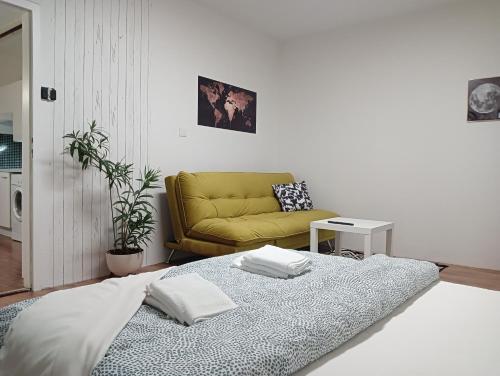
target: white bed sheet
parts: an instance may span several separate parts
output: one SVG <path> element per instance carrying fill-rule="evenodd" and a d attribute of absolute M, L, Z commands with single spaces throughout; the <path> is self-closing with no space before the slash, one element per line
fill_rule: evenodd
<path fill-rule="evenodd" d="M 334 351 L 296 373 L 297 376 L 320 376 L 379 375 L 390 376 L 415 375 L 436 376 L 450 375 L 457 376 L 464 375 L 496 376 L 500 375 L 500 292 L 444 282 L 439 282 L 400 307 L 388 317 L 373 325 Z"/>

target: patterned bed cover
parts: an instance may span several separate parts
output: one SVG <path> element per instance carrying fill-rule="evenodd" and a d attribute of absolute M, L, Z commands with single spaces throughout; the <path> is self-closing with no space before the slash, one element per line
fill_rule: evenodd
<path fill-rule="evenodd" d="M 105 356 L 94 370 L 93 375 L 120 375 L 124 376 L 163 375 L 289 375 L 320 358 L 388 314 L 401 304 L 439 278 L 438 268 L 433 263 L 375 255 L 363 261 L 311 253 L 306 254 L 312 261 L 312 270 L 304 275 L 288 280 L 269 278 L 229 267 L 235 255 L 212 258 L 169 269 L 165 277 L 195 272 L 216 284 L 239 305 L 237 309 L 189 327 L 180 325 L 152 307 L 143 305 L 112 343 Z M 35 300 L 28 300 L 0 309 L 0 346 L 11 321 L 19 311 L 29 306 Z"/>

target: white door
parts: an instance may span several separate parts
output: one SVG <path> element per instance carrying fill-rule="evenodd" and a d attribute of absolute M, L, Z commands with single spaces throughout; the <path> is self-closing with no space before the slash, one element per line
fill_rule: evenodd
<path fill-rule="evenodd" d="M 6 228 L 11 228 L 11 207 L 10 203 L 11 199 L 10 194 L 10 174 L 6 173 L 0 172 L 0 226 Z"/>

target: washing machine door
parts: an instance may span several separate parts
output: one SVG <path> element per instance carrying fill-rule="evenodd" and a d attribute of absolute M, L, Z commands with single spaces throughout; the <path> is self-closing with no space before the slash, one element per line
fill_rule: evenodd
<path fill-rule="evenodd" d="M 22 222 L 22 192 L 21 188 L 15 188 L 14 192 L 13 193 L 13 198 L 12 203 L 13 207 L 12 208 L 14 216 L 17 221 Z"/>

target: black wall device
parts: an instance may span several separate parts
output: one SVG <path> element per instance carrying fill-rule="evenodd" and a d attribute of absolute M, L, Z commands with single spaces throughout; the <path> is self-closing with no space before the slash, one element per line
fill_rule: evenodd
<path fill-rule="evenodd" d="M 46 101 L 50 101 L 51 102 L 56 100 L 56 90 L 53 88 L 45 87 L 41 87 L 41 99 Z"/>

